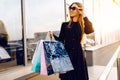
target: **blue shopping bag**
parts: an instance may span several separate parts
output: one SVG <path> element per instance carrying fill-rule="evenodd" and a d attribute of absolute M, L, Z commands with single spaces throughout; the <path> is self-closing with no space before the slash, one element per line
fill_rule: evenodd
<path fill-rule="evenodd" d="M 33 56 L 32 63 L 32 71 L 38 73 L 40 73 L 41 65 L 41 53 L 42 49 L 41 51 L 42 46 L 42 42 L 44 41 L 40 40 L 37 45 Z"/>
<path fill-rule="evenodd" d="M 69 57 L 67 51 L 66 51 L 64 46 L 63 43 L 62 43 L 58 41 L 44 41 L 43 44 L 45 52 L 46 59 L 48 66 L 48 73 L 50 74 L 57 73 L 61 73 L 73 70 L 74 69 Z"/>

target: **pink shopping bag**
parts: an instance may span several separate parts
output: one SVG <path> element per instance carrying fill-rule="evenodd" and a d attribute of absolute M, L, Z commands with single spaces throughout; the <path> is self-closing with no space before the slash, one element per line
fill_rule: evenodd
<path fill-rule="evenodd" d="M 44 50 L 43 44 L 43 40 L 42 42 L 41 53 L 41 70 L 40 74 L 43 75 L 48 75 L 46 62 Z"/>

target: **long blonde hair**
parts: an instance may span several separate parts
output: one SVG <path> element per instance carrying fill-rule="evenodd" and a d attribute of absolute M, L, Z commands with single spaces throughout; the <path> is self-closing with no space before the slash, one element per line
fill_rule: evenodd
<path fill-rule="evenodd" d="M 83 39 L 84 31 L 84 22 L 83 15 L 79 15 L 78 19 L 82 32 L 82 37 Z M 69 6 L 73 6 L 71 5 L 75 4 L 79 7 L 81 8 L 82 7 L 83 9 L 83 4 L 78 2 L 74 2 Z M 70 26 L 72 21 L 72 17 L 70 17 L 70 22 L 69 20 L 68 28 Z M 81 40 L 82 40 L 82 39 L 81 38 Z"/>

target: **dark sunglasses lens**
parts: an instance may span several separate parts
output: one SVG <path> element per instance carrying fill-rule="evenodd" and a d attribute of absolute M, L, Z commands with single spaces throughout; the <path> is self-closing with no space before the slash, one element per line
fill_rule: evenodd
<path fill-rule="evenodd" d="M 70 10 L 76 10 L 76 7 L 69 7 Z"/>

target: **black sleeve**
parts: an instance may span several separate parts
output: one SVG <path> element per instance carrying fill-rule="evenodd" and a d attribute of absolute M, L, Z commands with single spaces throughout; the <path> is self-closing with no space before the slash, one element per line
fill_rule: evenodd
<path fill-rule="evenodd" d="M 53 35 L 55 39 L 55 40 L 59 41 L 64 42 L 64 26 L 65 26 L 63 22 L 61 28 L 60 33 L 58 38 L 54 33 Z"/>
<path fill-rule="evenodd" d="M 90 33 L 94 32 L 94 29 L 92 24 L 87 17 L 84 17 L 84 24 L 85 26 L 84 31 L 86 34 L 90 34 Z"/>

